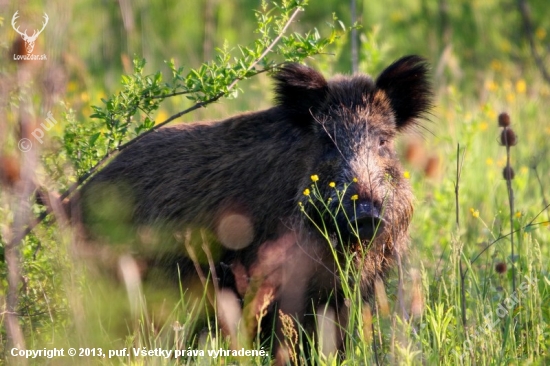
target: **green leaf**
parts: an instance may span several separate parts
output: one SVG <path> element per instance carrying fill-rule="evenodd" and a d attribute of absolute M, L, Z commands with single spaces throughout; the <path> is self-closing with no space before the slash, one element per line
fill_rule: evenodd
<path fill-rule="evenodd" d="M 91 136 L 90 137 L 88 142 L 90 146 L 94 146 L 95 144 L 95 143 L 101 134 L 101 132 L 97 132 Z"/>

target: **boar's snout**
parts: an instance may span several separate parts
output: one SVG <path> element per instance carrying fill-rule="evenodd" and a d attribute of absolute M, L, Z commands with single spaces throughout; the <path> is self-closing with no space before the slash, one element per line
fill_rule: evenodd
<path fill-rule="evenodd" d="M 353 214 L 349 216 L 350 218 L 347 228 L 348 239 L 357 238 L 358 235 L 361 240 L 371 240 L 384 231 L 385 222 L 382 216 L 381 210 L 376 205 L 369 201 L 360 202 L 360 200 L 355 206 Z"/>

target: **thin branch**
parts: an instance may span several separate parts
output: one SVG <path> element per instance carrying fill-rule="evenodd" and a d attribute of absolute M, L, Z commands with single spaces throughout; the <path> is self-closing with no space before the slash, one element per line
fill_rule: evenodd
<path fill-rule="evenodd" d="M 497 238 L 485 247 L 474 259 L 470 261 L 470 265 L 471 265 L 486 251 L 492 246 L 502 239 L 533 226 L 545 224 L 550 223 L 550 221 L 544 221 L 535 223 L 534 220 L 543 212 L 550 208 L 550 205 L 547 205 L 544 209 L 539 212 L 528 224 L 518 229 L 504 235 L 499 234 L 499 237 Z M 464 274 L 468 273 L 468 268 L 467 268 Z"/>
<path fill-rule="evenodd" d="M 459 184 L 461 173 L 462 167 L 460 163 L 460 146 L 461 145 L 457 144 L 457 148 L 456 155 L 457 153 L 456 172 L 456 180 L 454 185 L 455 201 L 455 222 L 458 228 L 460 226 L 459 213 Z"/>
<path fill-rule="evenodd" d="M 509 127 L 504 127 L 503 134 L 504 138 L 504 142 L 506 146 L 506 170 L 507 174 L 505 174 L 510 214 L 510 230 L 513 231 L 514 215 L 515 208 L 514 203 L 514 191 L 512 185 L 512 181 L 513 177 L 512 174 L 513 170 L 511 166 L 511 156 L 510 149 L 513 145 L 507 140 L 508 136 L 506 132 Z M 512 284 L 513 292 L 517 291 L 516 290 L 516 278 L 515 271 L 516 273 L 515 262 L 516 262 L 514 250 L 514 236 L 512 235 L 510 236 L 511 244 L 511 260 L 512 264 L 511 268 L 512 274 Z M 518 264 L 519 262 L 519 254 L 518 256 Z"/>
<path fill-rule="evenodd" d="M 462 169 L 462 164 L 463 164 L 465 151 L 463 152 L 462 159 L 462 163 L 460 158 L 460 145 L 458 142 L 456 152 L 456 171 L 455 194 L 455 203 L 456 225 L 458 233 L 460 232 L 459 207 L 459 185 Z M 461 314 L 462 324 L 465 331 L 466 323 L 466 307 L 465 284 L 465 275 L 462 263 L 462 247 L 460 250 L 459 262 L 460 280 L 461 306 Z"/>
<path fill-rule="evenodd" d="M 190 94 L 195 93 L 201 91 L 199 90 L 183 90 L 185 91 L 176 92 L 168 94 L 159 95 L 155 96 L 151 96 L 148 98 L 155 99 L 162 99 L 171 97 L 176 96 Z"/>
<path fill-rule="evenodd" d="M 303 10 L 299 6 L 289 18 L 287 22 L 278 35 L 272 42 L 264 51 L 246 70 L 245 74 L 253 68 L 269 53 L 282 37 L 299 12 Z M 237 78 L 228 86 L 227 91 L 230 91 L 240 80 L 240 78 Z"/>
<path fill-rule="evenodd" d="M 186 90 L 178 92 L 169 93 L 169 94 L 158 95 L 148 96 L 149 98 L 154 99 L 163 99 L 167 98 L 181 95 L 185 95 L 200 92 L 201 90 L 199 89 L 196 89 L 192 90 Z M 264 73 L 268 71 L 270 71 L 279 66 L 281 64 L 275 64 L 271 67 L 264 69 L 255 71 L 255 73 L 254 74 L 249 76 L 249 77 Z M 232 82 L 238 81 L 242 81 L 244 77 L 238 77 Z M 246 72 L 250 71 L 249 67 Z M 318 54 L 322 54 L 324 53 L 320 53 Z"/>

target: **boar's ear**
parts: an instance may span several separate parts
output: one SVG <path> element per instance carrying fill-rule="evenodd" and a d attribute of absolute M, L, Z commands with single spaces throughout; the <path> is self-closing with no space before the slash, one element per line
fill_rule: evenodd
<path fill-rule="evenodd" d="M 295 116 L 302 120 L 306 116 L 310 117 L 321 108 L 326 97 L 328 89 L 327 82 L 323 76 L 315 70 L 306 66 L 295 63 L 291 63 L 283 66 L 274 76 L 275 82 L 275 99 L 278 105 L 285 108 L 290 114 Z"/>
<path fill-rule="evenodd" d="M 421 117 L 430 109 L 432 102 L 432 94 L 431 87 L 428 77 L 428 63 L 421 57 L 412 55 L 401 58 L 385 69 L 379 76 L 376 81 L 376 88 L 384 91 L 388 98 L 396 117 L 396 122 L 398 130 L 414 125 L 416 119 Z"/>

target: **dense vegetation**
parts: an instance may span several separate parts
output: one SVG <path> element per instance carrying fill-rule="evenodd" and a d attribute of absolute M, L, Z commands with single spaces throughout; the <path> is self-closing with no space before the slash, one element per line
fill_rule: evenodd
<path fill-rule="evenodd" d="M 352 72 L 351 36 L 356 33 L 358 70 L 373 75 L 404 54 L 422 54 L 432 63 L 436 100 L 431 120 L 402 139 L 401 152 L 417 199 L 408 262 L 379 293 L 372 308 L 353 301 L 354 312 L 347 330 L 351 336 L 343 359 L 314 352 L 312 364 L 540 364 L 550 363 L 550 278 L 548 270 L 550 221 L 548 182 L 550 178 L 550 103 L 550 20 L 546 1 L 460 0 L 392 0 L 384 2 L 356 2 L 357 28 L 352 32 L 350 2 L 318 1 L 304 7 L 305 11 L 294 14 L 296 2 L 262 5 L 257 1 L 140 1 L 96 2 L 85 0 L 54 4 L 37 1 L 7 6 L 0 11 L 0 43 L 5 61 L 0 64 L 0 274 L 2 310 L 1 350 L 7 357 L 14 328 L 10 322 L 16 319 L 27 349 L 82 347 L 109 349 L 140 347 L 171 349 L 227 349 L 230 345 L 213 330 L 199 341 L 191 341 L 185 332 L 194 322 L 195 307 L 207 308 L 207 301 L 189 305 L 187 297 L 175 295 L 175 305 L 160 312 L 169 319 L 154 328 L 146 305 L 139 309 L 135 324 L 119 321 L 129 299 L 126 293 L 86 275 L 74 257 L 75 234 L 62 215 L 47 215 L 50 200 L 54 204 L 113 150 L 185 110 L 176 122 L 215 118 L 270 105 L 269 79 L 263 71 L 285 60 L 301 61 L 320 69 L 326 75 Z M 112 359 L 59 357 L 54 363 L 157 364 L 225 364 L 245 361 L 237 357 L 165 359 L 157 356 L 133 358 L 121 355 Z M 34 54 L 46 54 L 48 61 L 14 61 L 12 56 L 23 44 L 9 24 L 16 9 L 23 29 L 38 26 L 45 11 L 51 20 L 37 41 Z M 502 112 L 508 113 L 517 144 L 501 139 Z M 31 138 L 32 148 L 24 153 L 19 145 L 21 138 Z M 44 122 L 42 143 L 31 133 Z M 255 357 L 251 364 L 268 364 L 266 357 Z M 159 291 L 150 296 L 160 298 L 168 294 Z M 281 39 L 276 38 L 290 22 Z"/>

